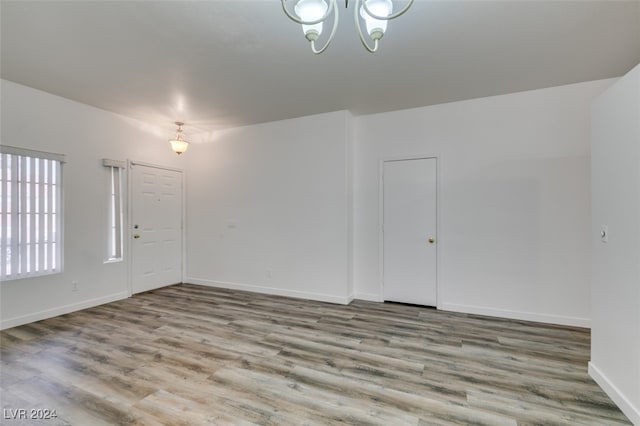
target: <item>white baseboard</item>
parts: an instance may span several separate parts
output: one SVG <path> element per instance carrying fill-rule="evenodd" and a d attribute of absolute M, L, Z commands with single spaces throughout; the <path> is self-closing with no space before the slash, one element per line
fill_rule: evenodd
<path fill-rule="evenodd" d="M 588 373 L 593 379 L 604 391 L 629 419 L 635 426 L 640 426 L 640 406 L 635 407 L 624 395 L 604 374 L 593 362 L 589 362 L 588 367 Z"/>
<path fill-rule="evenodd" d="M 543 314 L 499 309 L 465 305 L 446 303 L 441 303 L 438 309 L 449 311 L 489 316 L 512 319 L 538 322 L 578 327 L 591 328 L 591 323 L 590 319 L 574 317 L 563 316 Z"/>
<path fill-rule="evenodd" d="M 356 292 L 354 298 L 360 300 L 370 301 L 375 302 L 383 302 L 383 298 L 378 294 L 374 293 L 368 293 Z"/>
<path fill-rule="evenodd" d="M 291 290 L 273 287 L 269 287 L 247 284 L 211 280 L 191 277 L 187 277 L 185 282 L 199 285 L 222 288 L 246 291 L 258 293 L 297 298 L 326 302 L 347 305 L 353 300 L 353 296 L 338 296 L 319 293 Z"/>
<path fill-rule="evenodd" d="M 122 292 L 103 297 L 87 300 L 80 302 L 50 309 L 23 316 L 6 319 L 0 322 L 0 330 L 6 329 L 54 317 L 112 302 L 119 300 L 125 299 L 129 297 L 128 292 Z"/>

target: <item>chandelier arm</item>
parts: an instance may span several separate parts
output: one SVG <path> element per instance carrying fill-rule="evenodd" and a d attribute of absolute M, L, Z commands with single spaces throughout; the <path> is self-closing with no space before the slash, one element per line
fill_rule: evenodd
<path fill-rule="evenodd" d="M 367 1 L 365 0 L 363 2 L 362 0 L 363 6 L 363 7 L 366 13 L 373 18 L 380 20 L 391 20 L 396 18 L 406 13 L 411 6 L 413 4 L 414 0 L 409 0 L 408 4 L 401 10 L 397 12 L 396 13 L 385 17 L 386 16 L 379 16 L 370 11 L 367 5 Z"/>
<path fill-rule="evenodd" d="M 282 7 L 284 12 L 290 19 L 299 24 L 306 25 L 313 25 L 322 22 L 328 18 L 334 9 L 337 9 L 337 6 L 335 6 L 336 0 L 329 0 L 329 6 L 324 16 L 316 20 L 310 21 L 304 21 L 289 11 L 286 6 L 286 0 L 281 0 Z"/>
<path fill-rule="evenodd" d="M 375 53 L 378 49 L 379 43 L 378 39 L 373 40 L 375 45 L 372 48 L 368 45 L 362 30 L 360 20 L 358 14 L 360 4 L 362 0 L 355 0 L 354 17 L 355 23 L 359 36 L 360 40 L 365 49 L 371 53 Z"/>
<path fill-rule="evenodd" d="M 313 53 L 316 54 L 320 54 L 325 51 L 331 42 L 336 32 L 338 26 L 339 14 L 336 9 L 335 17 L 334 15 L 334 21 L 331 33 L 330 34 L 327 41 L 324 46 L 320 49 L 316 49 L 314 40 L 311 41 L 311 48 Z M 331 3 L 338 1 L 336 0 L 330 0 L 333 2 Z"/>

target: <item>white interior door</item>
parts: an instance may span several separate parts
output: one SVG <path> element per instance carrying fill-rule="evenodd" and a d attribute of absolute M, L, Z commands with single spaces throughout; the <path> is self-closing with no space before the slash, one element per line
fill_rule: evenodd
<path fill-rule="evenodd" d="M 433 306 L 437 306 L 437 281 L 436 277 L 437 251 L 436 229 L 437 225 L 437 158 L 426 158 L 394 161 L 385 161 L 383 167 L 383 300 Z"/>
<path fill-rule="evenodd" d="M 181 282 L 182 274 L 182 172 L 143 165 L 135 164 L 132 167 L 132 258 L 132 293 L 138 293 Z"/>

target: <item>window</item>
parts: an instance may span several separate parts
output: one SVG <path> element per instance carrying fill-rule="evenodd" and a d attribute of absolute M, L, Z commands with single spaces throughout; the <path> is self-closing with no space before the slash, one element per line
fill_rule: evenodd
<path fill-rule="evenodd" d="M 0 279 L 7 280 L 51 274 L 61 272 L 62 268 L 61 225 L 62 221 L 61 178 L 63 155 L 47 153 L 0 145 Z"/>
<path fill-rule="evenodd" d="M 108 196 L 107 249 L 107 262 L 121 261 L 123 257 L 123 203 L 122 178 L 125 162 L 105 159 L 103 163 L 107 171 L 107 176 L 108 188 L 107 192 Z"/>

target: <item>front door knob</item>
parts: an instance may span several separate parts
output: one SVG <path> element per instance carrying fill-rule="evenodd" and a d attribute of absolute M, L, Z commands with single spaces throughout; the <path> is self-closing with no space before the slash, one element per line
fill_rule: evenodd
<path fill-rule="evenodd" d="M 140 238 L 140 235 L 139 234 L 135 234 L 134 233 L 133 238 L 136 239 Z"/>

